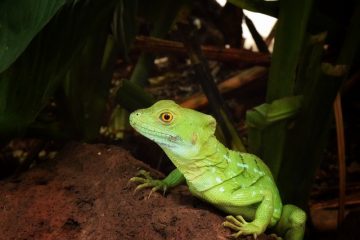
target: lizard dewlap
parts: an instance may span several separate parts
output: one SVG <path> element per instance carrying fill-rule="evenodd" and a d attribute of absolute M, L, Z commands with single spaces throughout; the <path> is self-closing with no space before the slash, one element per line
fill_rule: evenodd
<path fill-rule="evenodd" d="M 283 205 L 276 185 L 270 171 L 263 161 L 253 154 L 238 152 L 228 149 L 213 136 L 216 128 L 216 121 L 212 116 L 190 109 L 183 108 L 171 100 L 163 100 L 157 102 L 149 108 L 137 110 L 130 115 L 130 123 L 139 133 L 155 142 L 160 146 L 177 168 L 162 180 L 153 180 L 147 171 L 140 171 L 139 176 L 133 177 L 131 181 L 142 183 L 136 189 L 152 187 L 152 192 L 159 190 L 165 191 L 185 181 L 193 195 L 211 204 L 229 214 L 223 225 L 235 231 L 232 237 L 238 237 L 242 235 L 251 235 L 255 237 L 262 233 L 269 227 L 273 231 L 287 240 L 302 240 L 304 234 L 306 215 L 304 211 L 293 205 Z"/>

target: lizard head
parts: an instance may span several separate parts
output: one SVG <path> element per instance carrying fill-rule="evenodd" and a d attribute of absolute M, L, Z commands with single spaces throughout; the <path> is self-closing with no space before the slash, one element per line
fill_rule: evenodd
<path fill-rule="evenodd" d="M 149 108 L 137 110 L 131 114 L 129 119 L 131 126 L 144 136 L 155 142 L 168 153 L 174 154 L 183 158 L 191 158 L 193 159 L 204 153 L 204 146 L 209 138 L 213 136 L 216 128 L 216 120 L 211 116 L 194 110 L 181 107 L 171 100 L 162 100 L 157 102 Z"/>

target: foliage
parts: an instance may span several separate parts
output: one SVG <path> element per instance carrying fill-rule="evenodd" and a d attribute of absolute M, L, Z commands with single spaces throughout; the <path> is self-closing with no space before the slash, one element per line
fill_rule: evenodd
<path fill-rule="evenodd" d="M 24 50 L 37 33 L 45 26 L 61 7 L 65 4 L 65 0 L 43 1 L 38 1 L 35 3 L 30 0 L 20 0 L 15 2 L 10 0 L 4 0 L 0 2 L 0 28 L 1 32 L 0 39 L 0 73 L 2 72 L 13 63 L 16 59 Z"/>
<path fill-rule="evenodd" d="M 80 119 L 73 114 L 88 114 L 88 112 L 78 111 L 81 104 L 87 104 L 94 99 L 97 99 L 95 92 L 88 92 L 78 85 L 80 79 L 87 82 L 89 91 L 94 91 L 97 83 L 88 78 L 89 68 L 94 77 L 99 73 L 106 40 L 108 34 L 107 27 L 111 18 L 111 15 L 117 1 L 113 0 L 104 4 L 100 1 L 85 1 L 69 2 L 63 6 L 42 31 L 37 34 L 33 31 L 33 38 L 30 44 L 14 64 L 0 75 L 1 95 L 0 120 L 1 132 L 3 137 L 21 134 L 29 125 L 34 123 L 39 114 L 49 102 L 50 98 L 55 98 L 55 92 L 60 86 L 64 86 L 67 105 L 73 108 L 68 118 Z M 49 8 L 30 8 L 30 10 L 18 7 L 19 14 L 34 16 L 48 15 Z M 50 121 L 53 133 L 55 127 L 61 127 L 65 129 L 58 129 L 58 135 L 63 134 L 63 130 L 74 136 L 72 129 L 66 129 L 68 125 Z M 20 26 L 24 18 L 10 18 L 5 23 L 9 26 Z M 40 125 L 38 121 L 34 127 L 39 130 L 44 128 L 45 124 Z M 87 64 L 86 68 L 80 68 L 79 63 Z M 93 103 L 87 106 L 93 108 L 98 105 Z M 34 22 L 34 29 L 39 24 Z M 44 25 L 48 19 L 43 19 Z M 24 29 L 18 34 L 21 36 Z M 2 35 L 7 38 L 6 32 Z M 74 95 L 70 93 L 76 91 Z M 82 93 L 82 98 L 79 93 Z"/>
<path fill-rule="evenodd" d="M 348 6 L 345 18 L 353 16 L 346 28 L 345 40 L 334 33 L 339 32 L 343 22 L 338 19 L 339 15 L 332 15 L 328 12 L 324 12 L 318 2 L 308 1 L 279 1 L 279 17 L 275 39 L 275 45 L 271 63 L 267 92 L 267 104 L 272 104 L 278 101 L 285 101 L 293 96 L 302 96 L 301 105 L 295 117 L 291 114 L 291 118 L 282 118 L 277 121 L 266 120 L 267 111 L 261 111 L 266 105 L 254 109 L 248 112 L 249 138 L 250 149 L 260 155 L 270 167 L 277 181 L 285 202 L 292 202 L 306 208 L 307 199 L 311 188 L 311 183 L 321 159 L 321 154 L 326 144 L 326 139 L 328 128 L 331 122 L 332 105 L 336 95 L 343 81 L 347 75 L 345 69 L 349 70 L 353 68 L 352 64 L 355 56 L 359 53 L 359 34 L 357 30 L 360 26 L 359 12 L 359 3 L 349 2 L 354 8 Z M 335 61 L 325 58 L 325 44 L 330 44 L 336 54 L 334 58 L 339 60 Z M 337 51 L 335 42 L 343 42 L 342 52 Z M 280 105 L 272 110 L 281 113 L 287 109 Z M 326 4 L 331 7 L 336 9 L 336 4 Z M 329 60 L 334 63 L 329 64 Z"/>
<path fill-rule="evenodd" d="M 304 98 L 303 110 L 294 124 L 294 128 L 289 131 L 285 147 L 284 156 L 279 173 L 279 187 L 284 193 L 284 197 L 290 201 L 296 201 L 305 206 L 315 172 L 319 164 L 326 141 L 328 127 L 333 119 L 332 114 L 332 107 L 336 96 L 340 89 L 343 82 L 348 76 L 351 69 L 356 69 L 354 62 L 356 54 L 359 54 L 360 46 L 360 35 L 358 30 L 360 27 L 360 4 L 356 2 L 350 16 L 350 22 L 346 28 L 346 32 L 342 46 L 337 54 L 335 62 L 331 64 L 319 56 L 324 50 L 324 46 L 320 36 L 320 43 L 315 41 L 315 45 L 310 44 L 308 47 L 312 53 L 307 60 L 301 62 L 306 68 L 303 75 L 299 75 L 306 81 L 303 88 Z M 294 192 L 294 188 L 290 188 L 290 184 L 297 184 L 298 188 Z M 314 38 L 309 40 L 314 43 Z M 291 175 L 290 172 L 297 173 Z"/>
<path fill-rule="evenodd" d="M 98 135 L 100 126 L 104 121 L 103 117 L 105 112 L 113 67 L 119 50 L 126 57 L 137 32 L 137 18 L 142 14 L 147 13 L 146 17 L 158 22 L 153 31 L 158 32 L 166 32 L 176 15 L 178 8 L 168 11 L 170 1 L 158 0 L 150 4 L 146 1 L 130 0 L 113 0 L 104 2 L 99 0 L 83 0 L 31 1 L 27 0 L 11 1 L 5 0 L 0 3 L 0 47 L 3 51 L 0 58 L 0 121 L 0 133 L 3 139 L 8 139 L 14 136 L 33 133 L 58 138 L 75 138 L 89 140 L 95 139 Z M 45 108 L 51 103 L 56 104 L 56 116 L 48 116 Z M 159 14 L 159 8 L 166 14 Z"/>

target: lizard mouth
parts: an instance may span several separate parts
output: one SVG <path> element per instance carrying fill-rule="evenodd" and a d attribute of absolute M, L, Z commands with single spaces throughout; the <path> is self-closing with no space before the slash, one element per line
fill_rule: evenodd
<path fill-rule="evenodd" d="M 162 131 L 153 127 L 148 126 L 146 123 L 139 121 L 137 122 L 139 123 L 131 122 L 130 123 L 134 129 L 135 128 L 140 134 L 141 134 L 147 138 L 157 143 L 161 146 L 167 147 L 168 148 L 175 148 L 180 142 L 178 141 L 181 139 L 177 136 L 162 132 Z"/>

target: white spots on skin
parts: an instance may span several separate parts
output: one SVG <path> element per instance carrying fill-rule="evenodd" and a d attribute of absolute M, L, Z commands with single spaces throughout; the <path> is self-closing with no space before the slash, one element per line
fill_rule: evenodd
<path fill-rule="evenodd" d="M 238 174 L 233 171 L 230 171 L 229 174 L 230 176 L 234 176 Z"/>
<path fill-rule="evenodd" d="M 232 160 L 229 156 L 225 154 L 225 155 L 222 156 L 228 161 L 229 164 Z"/>
<path fill-rule="evenodd" d="M 215 179 L 217 183 L 221 183 L 222 181 L 223 180 L 219 177 L 215 177 L 217 178 Z"/>
<path fill-rule="evenodd" d="M 225 191 L 224 187 L 220 187 L 219 190 L 220 192 L 224 192 Z"/>
<path fill-rule="evenodd" d="M 254 172 L 261 174 L 259 175 L 264 175 L 264 172 L 257 170 L 259 169 L 254 168 Z"/>
<path fill-rule="evenodd" d="M 240 163 L 237 163 L 238 168 L 239 167 L 248 169 L 250 167 L 246 164 Z"/>

